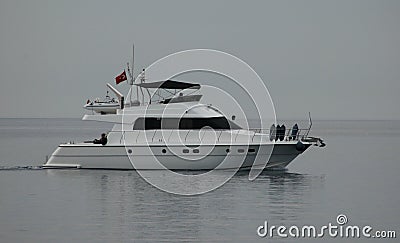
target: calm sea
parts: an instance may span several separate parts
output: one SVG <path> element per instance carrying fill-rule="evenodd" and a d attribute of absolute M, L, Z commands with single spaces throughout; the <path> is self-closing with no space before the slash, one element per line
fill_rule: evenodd
<path fill-rule="evenodd" d="M 44 170 L 39 167 L 61 142 L 88 140 L 98 137 L 101 132 L 111 127 L 100 123 L 83 122 L 77 119 L 0 119 L 0 242 L 158 242 L 162 241 L 183 242 L 307 242 L 309 238 L 273 238 L 262 238 L 257 235 L 257 228 L 266 221 L 271 225 L 297 226 L 310 225 L 320 226 L 335 222 L 339 214 L 347 215 L 347 225 L 371 226 L 375 230 L 395 230 L 400 234 L 400 160 L 398 154 L 400 147 L 400 121 L 315 121 L 311 135 L 323 137 L 328 146 L 324 148 L 313 147 L 296 159 L 285 172 L 265 172 L 254 181 L 248 181 L 248 173 L 240 173 L 219 189 L 199 196 L 179 196 L 168 194 L 149 185 L 134 171 L 94 170 Z M 358 239 L 334 238 L 327 235 L 323 239 L 330 242 L 356 241 Z M 359 242 L 365 242 L 367 238 L 360 238 Z M 381 242 L 375 238 L 370 242 Z M 390 241 L 396 242 L 400 236 Z"/>

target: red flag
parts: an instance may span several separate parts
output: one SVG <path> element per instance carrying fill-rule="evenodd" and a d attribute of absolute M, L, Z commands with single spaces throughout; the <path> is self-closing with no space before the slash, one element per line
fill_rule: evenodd
<path fill-rule="evenodd" d="M 118 76 L 115 78 L 116 82 L 116 84 L 118 84 L 126 80 L 127 80 L 127 78 L 125 70 L 124 69 L 123 73 L 122 73 Z"/>

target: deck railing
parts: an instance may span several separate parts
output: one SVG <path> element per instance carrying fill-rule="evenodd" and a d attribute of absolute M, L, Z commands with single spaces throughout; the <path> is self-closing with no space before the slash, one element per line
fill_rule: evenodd
<path fill-rule="evenodd" d="M 266 134 L 269 136 L 274 136 L 274 140 L 275 140 L 284 141 L 294 141 L 292 140 L 300 141 L 307 137 L 310 131 L 310 128 L 306 129 L 294 129 L 296 130 L 290 129 L 285 129 L 285 131 L 283 131 L 283 136 L 278 136 L 281 134 L 278 130 L 278 133 L 275 129 L 272 134 L 270 129 L 251 128 L 250 131 L 254 131 L 254 136 L 257 134 Z M 284 138 L 281 140 L 280 137 Z"/>
<path fill-rule="evenodd" d="M 148 142 L 158 142 L 165 141 L 170 142 L 173 133 L 176 132 L 178 136 L 180 141 L 187 142 L 189 138 L 193 138 L 192 134 L 196 135 L 197 133 L 198 142 L 202 143 L 206 136 L 206 133 L 210 133 L 214 134 L 216 142 L 220 142 L 223 134 L 226 134 L 230 136 L 230 141 L 237 142 L 238 136 L 243 135 L 247 137 L 249 142 L 254 142 L 255 137 L 260 137 L 260 139 L 264 136 L 271 141 L 271 136 L 273 136 L 275 141 L 300 141 L 304 139 L 308 136 L 310 129 L 297 129 L 297 132 L 292 129 L 286 129 L 283 133 L 283 137 L 280 132 L 275 130 L 271 133 L 271 129 L 251 128 L 249 129 L 222 130 L 216 129 L 204 129 L 200 130 L 196 129 L 183 130 L 175 129 L 167 130 L 163 130 L 164 136 L 166 137 L 163 137 L 157 141 L 155 141 L 158 134 L 162 133 L 160 129 L 150 130 L 118 130 L 110 131 L 109 134 L 116 133 L 121 133 L 120 142 L 122 143 L 127 134 L 137 133 L 134 139 L 137 143 L 140 136 L 143 135 L 147 137 Z M 199 135 L 203 132 L 202 136 Z M 148 138 L 152 138 L 150 141 Z M 248 138 L 251 136 L 251 139 Z"/>

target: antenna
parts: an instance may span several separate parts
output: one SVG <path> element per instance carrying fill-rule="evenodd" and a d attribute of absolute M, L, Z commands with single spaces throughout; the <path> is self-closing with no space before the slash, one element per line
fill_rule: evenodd
<path fill-rule="evenodd" d="M 140 75 L 140 82 L 143 83 L 145 82 L 145 70 L 144 68 Z M 144 104 L 144 94 L 143 89 L 141 86 L 140 88 L 142 95 L 142 104 Z"/>
<path fill-rule="evenodd" d="M 130 67 L 129 62 L 127 62 L 127 67 L 128 73 L 130 77 L 131 81 L 130 79 L 129 85 L 133 85 L 132 79 L 133 81 L 133 77 Z"/>
<path fill-rule="evenodd" d="M 312 125 L 311 113 L 309 111 L 309 127 L 307 133 L 305 137 L 308 137 L 309 133 L 311 129 Z"/>
<path fill-rule="evenodd" d="M 130 83 L 131 87 L 133 85 L 134 79 L 134 43 L 132 46 L 132 64 L 130 69 L 129 62 L 127 64 L 127 68 L 131 78 Z"/>
<path fill-rule="evenodd" d="M 134 51 L 135 47 L 133 42 L 132 44 L 132 73 L 131 86 L 133 85 L 134 81 Z M 139 90 L 137 85 L 136 88 L 136 100 L 139 100 Z M 131 93 L 131 98 L 132 96 L 132 91 Z"/>
<path fill-rule="evenodd" d="M 131 69 L 128 61 L 127 64 L 127 69 L 130 76 L 130 80 L 129 85 L 131 86 L 128 93 L 129 97 L 130 105 L 132 105 L 132 94 L 133 94 L 132 90 L 134 82 L 134 43 L 132 46 L 132 60 Z"/>
<path fill-rule="evenodd" d="M 135 65 L 135 43 L 132 43 L 132 85 L 133 83 L 133 73 L 134 69 L 133 69 Z"/>

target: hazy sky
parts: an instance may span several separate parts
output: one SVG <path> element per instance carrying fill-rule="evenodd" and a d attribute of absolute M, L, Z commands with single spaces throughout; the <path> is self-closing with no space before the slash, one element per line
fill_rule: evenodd
<path fill-rule="evenodd" d="M 84 112 L 82 106 L 88 98 L 105 96 L 105 82 L 111 82 L 131 58 L 131 46 L 134 41 L 136 48 L 136 70 L 147 66 L 159 58 L 177 51 L 196 48 L 209 48 L 228 52 L 247 62 L 261 76 L 271 93 L 279 118 L 305 118 L 309 110 L 315 119 L 400 119 L 399 98 L 400 82 L 400 1 L 365 1 L 320 1 L 142 1 L 36 1 L 0 0 L 0 117 L 80 117 Z M 127 85 L 119 84 L 118 89 L 126 90 Z"/>

